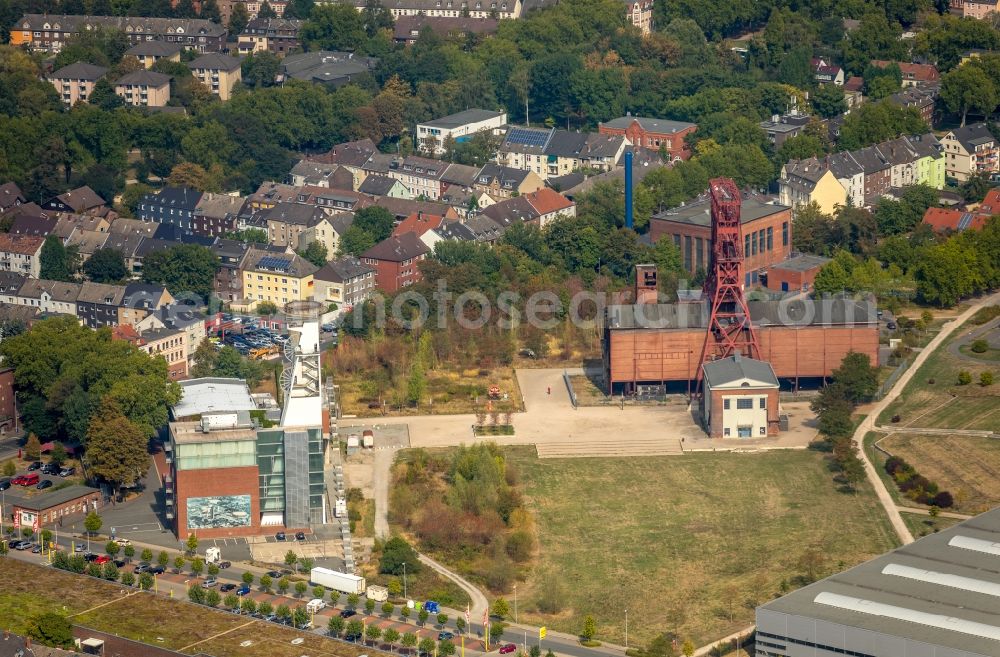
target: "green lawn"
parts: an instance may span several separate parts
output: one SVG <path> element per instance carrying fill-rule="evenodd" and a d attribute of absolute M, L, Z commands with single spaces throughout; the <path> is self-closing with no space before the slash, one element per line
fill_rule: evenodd
<path fill-rule="evenodd" d="M 901 512 L 901 516 L 915 538 L 916 538 L 945 529 L 962 521 L 960 520 L 940 517 L 936 519 L 931 519 L 930 517 L 918 514 Z"/>
<path fill-rule="evenodd" d="M 899 425 L 928 428 L 978 429 L 1000 431 L 1000 385 L 985 387 L 978 385 L 980 373 L 990 370 L 996 376 L 1000 376 L 996 363 L 980 359 L 969 359 L 950 352 L 949 345 L 963 342 L 967 333 L 977 327 L 968 321 L 931 355 L 893 403 L 877 418 L 880 425 L 889 425 L 894 414 L 900 416 Z M 963 370 L 969 371 L 973 383 L 963 386 L 957 385 L 958 373 Z"/>
<path fill-rule="evenodd" d="M 519 470 L 530 508 L 535 512 L 540 545 L 535 579 L 519 586 L 521 618 L 568 632 L 579 632 L 586 613 L 597 618 L 599 639 L 622 643 L 624 638 L 624 608 L 629 608 L 629 644 L 645 643 L 662 632 L 674 629 L 700 646 L 746 626 L 753 620 L 754 605 L 779 594 L 782 581 L 794 584 L 804 572 L 800 562 L 807 550 L 825 555 L 820 574 L 827 574 L 894 548 L 897 540 L 867 483 L 857 494 L 839 492 L 822 454 L 806 450 L 749 454 L 704 454 L 633 459 L 537 459 L 520 449 L 511 455 Z M 536 600 L 553 575 L 562 583 L 565 610 L 552 616 L 537 613 Z"/>

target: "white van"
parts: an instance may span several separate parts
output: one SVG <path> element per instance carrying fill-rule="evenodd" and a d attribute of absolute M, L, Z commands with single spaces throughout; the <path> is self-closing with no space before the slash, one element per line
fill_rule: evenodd
<path fill-rule="evenodd" d="M 318 612 L 327 606 L 325 602 L 322 599 L 316 598 L 309 601 L 306 606 L 306 611 L 310 613 L 316 613 Z"/>

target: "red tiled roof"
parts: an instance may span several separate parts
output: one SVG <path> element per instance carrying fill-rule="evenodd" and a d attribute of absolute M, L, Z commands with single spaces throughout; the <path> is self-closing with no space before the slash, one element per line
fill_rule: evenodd
<path fill-rule="evenodd" d="M 132 326 L 125 324 L 120 324 L 111 329 L 113 339 L 122 340 L 129 342 L 134 345 L 140 345 L 144 343 L 142 339 Z"/>
<path fill-rule="evenodd" d="M 897 63 L 902 73 L 904 80 L 925 81 L 935 81 L 940 79 L 940 75 L 935 66 L 929 64 L 925 64 L 894 62 L 883 60 L 873 60 L 872 64 L 883 69 L 893 63 Z"/>
<path fill-rule="evenodd" d="M 844 83 L 843 88 L 846 91 L 862 91 L 864 86 L 864 81 L 863 77 L 859 76 L 852 76 Z"/>
<path fill-rule="evenodd" d="M 413 233 L 419 237 L 431 230 L 438 229 L 444 220 L 443 216 L 418 211 L 410 214 L 399 224 L 393 230 L 392 235 L 397 237 L 407 233 Z"/>
<path fill-rule="evenodd" d="M 939 208 L 928 208 L 923 218 L 923 223 L 930 225 L 935 232 L 958 231 L 969 229 L 980 230 L 991 216 L 988 212 L 981 214 L 956 210 Z"/>
<path fill-rule="evenodd" d="M 574 203 L 551 188 L 544 187 L 534 192 L 524 194 L 524 196 L 535 210 L 541 215 L 545 215 L 556 212 L 566 210 L 573 207 Z"/>
<path fill-rule="evenodd" d="M 25 255 L 33 255 L 38 252 L 44 242 L 45 238 L 40 236 L 0 233 L 0 252 L 15 253 Z"/>

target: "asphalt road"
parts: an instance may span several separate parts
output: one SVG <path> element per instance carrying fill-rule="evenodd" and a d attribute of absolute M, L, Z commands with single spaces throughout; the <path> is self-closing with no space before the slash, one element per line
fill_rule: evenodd
<path fill-rule="evenodd" d="M 374 623 L 384 628 L 395 627 L 400 633 L 414 632 L 421 638 L 426 637 L 437 638 L 439 632 L 447 630 L 459 636 L 454 620 L 459 612 L 442 608 L 449 616 L 449 622 L 441 627 L 433 623 L 433 619 L 423 626 L 406 620 L 399 613 L 398 608 L 390 618 L 380 614 L 367 617 L 362 607 L 358 612 L 358 617 L 364 620 L 366 625 Z M 622 651 L 609 648 L 587 648 L 574 641 L 561 636 L 548 635 L 541 643 L 542 650 L 572 657 L 622 657 Z M 156 578 L 156 592 L 161 595 L 183 599 L 187 599 L 187 589 L 191 583 L 204 581 L 204 577 L 195 579 L 189 572 L 175 573 L 171 569 Z M 537 628 L 517 627 L 508 628 L 502 635 L 500 642 L 491 643 L 490 652 L 495 653 L 501 644 L 513 643 L 520 647 L 524 644 L 529 648 L 538 642 Z M 310 597 L 308 593 L 302 598 L 264 593 L 255 588 L 249 595 L 258 602 L 268 600 L 276 609 L 279 604 L 285 604 L 293 609 L 304 604 Z M 482 623 L 473 618 L 465 640 L 466 652 L 473 655 L 486 655 L 482 641 Z M 246 567 L 234 562 L 232 567 L 222 570 L 217 577 L 219 585 L 227 583 L 242 584 L 242 574 L 250 569 L 257 577 L 263 569 Z M 336 608 L 328 607 L 314 616 L 315 634 L 326 634 L 327 620 L 346 606 L 339 604 Z M 11 550 L 8 557 L 38 564 L 47 564 L 47 556 L 26 551 Z M 56 541 L 59 546 L 69 552 L 81 538 L 73 536 L 60 535 Z M 104 539 L 91 543 L 91 550 L 95 553 L 103 553 Z M 140 545 L 136 545 L 137 551 L 142 549 Z"/>

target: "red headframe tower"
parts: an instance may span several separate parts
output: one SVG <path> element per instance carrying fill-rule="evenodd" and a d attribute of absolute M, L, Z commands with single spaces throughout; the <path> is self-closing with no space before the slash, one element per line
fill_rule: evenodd
<path fill-rule="evenodd" d="M 710 304 L 710 316 L 701 355 L 701 363 L 738 354 L 752 358 L 759 358 L 759 348 L 744 295 L 743 239 L 740 221 L 741 195 L 733 180 L 726 178 L 717 178 L 710 181 L 712 229 L 712 259 L 704 287 L 704 297 Z M 702 371 L 700 366 L 697 373 L 698 390 L 701 386 Z"/>

